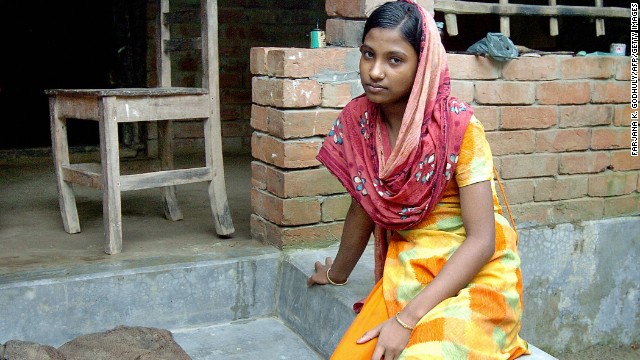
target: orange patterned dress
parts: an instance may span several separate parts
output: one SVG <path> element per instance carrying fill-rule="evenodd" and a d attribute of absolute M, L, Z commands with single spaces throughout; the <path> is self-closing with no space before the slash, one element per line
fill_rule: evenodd
<path fill-rule="evenodd" d="M 518 336 L 523 308 L 522 295 L 523 288 L 520 267 L 520 260 L 517 250 L 517 235 L 504 217 L 495 191 L 491 150 L 486 140 L 482 124 L 473 116 L 464 136 L 454 181 L 449 183 L 439 204 L 424 221 L 412 229 L 392 232 L 389 238 L 389 245 L 382 279 L 368 297 L 362 310 L 343 338 L 331 359 L 370 359 L 376 341 L 361 345 L 354 344 L 356 340 L 369 330 L 398 312 L 426 286 L 436 276 L 447 260 L 465 240 L 466 236 L 461 216 L 459 188 L 483 181 L 491 181 L 495 216 L 496 240 L 494 255 L 466 287 L 455 296 L 445 300 L 431 310 L 419 321 L 400 359 L 512 359 L 528 352 L 528 344 Z"/>

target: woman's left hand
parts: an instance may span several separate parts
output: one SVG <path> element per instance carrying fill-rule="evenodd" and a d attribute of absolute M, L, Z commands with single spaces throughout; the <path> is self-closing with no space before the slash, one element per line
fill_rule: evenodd
<path fill-rule="evenodd" d="M 357 342 L 359 344 L 365 343 L 377 337 L 378 339 L 377 344 L 374 350 L 371 360 L 379 360 L 383 358 L 386 360 L 397 360 L 409 341 L 411 335 L 411 331 L 402 327 L 393 317 L 365 333 Z"/>

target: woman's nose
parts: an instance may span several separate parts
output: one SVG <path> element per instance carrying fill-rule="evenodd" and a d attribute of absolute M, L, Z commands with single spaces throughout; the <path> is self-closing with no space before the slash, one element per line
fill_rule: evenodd
<path fill-rule="evenodd" d="M 370 70 L 369 74 L 372 79 L 378 81 L 383 79 L 385 75 L 384 70 L 383 64 L 379 63 L 381 62 L 375 61 L 377 62 L 374 62 Z"/>

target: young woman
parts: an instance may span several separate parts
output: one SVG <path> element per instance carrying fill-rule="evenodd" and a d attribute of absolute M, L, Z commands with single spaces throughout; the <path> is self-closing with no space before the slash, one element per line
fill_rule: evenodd
<path fill-rule="evenodd" d="M 376 285 L 364 303 L 361 311 L 334 352 L 332 359 L 508 359 L 527 353 L 527 343 L 518 336 L 522 312 L 522 284 L 516 234 L 502 214 L 494 188 L 492 156 L 481 124 L 473 115 L 469 106 L 450 97 L 450 81 L 445 52 L 433 17 L 411 0 L 383 3 L 366 21 L 361 49 L 360 74 L 365 93 L 348 104 L 334 124 L 317 157 L 341 182 L 353 197 L 347 214 L 339 249 L 334 261 L 330 258 L 315 264 L 316 271 L 308 280 L 308 284 L 344 284 L 363 252 L 372 233 L 375 237 Z"/>

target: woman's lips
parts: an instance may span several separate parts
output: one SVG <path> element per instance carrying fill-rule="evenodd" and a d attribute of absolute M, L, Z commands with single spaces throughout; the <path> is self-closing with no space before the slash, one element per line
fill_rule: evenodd
<path fill-rule="evenodd" d="M 379 93 L 385 90 L 385 88 L 379 85 L 373 84 L 367 84 L 366 87 L 368 92 L 373 93 Z"/>

